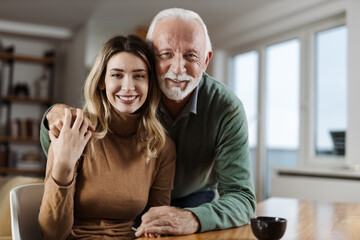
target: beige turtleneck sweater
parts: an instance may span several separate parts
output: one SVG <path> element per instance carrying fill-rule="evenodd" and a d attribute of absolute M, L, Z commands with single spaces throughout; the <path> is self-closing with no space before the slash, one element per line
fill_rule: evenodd
<path fill-rule="evenodd" d="M 151 159 L 147 165 L 146 157 L 136 134 L 139 118 L 139 114 L 122 114 L 113 110 L 110 126 L 111 131 L 102 139 L 95 143 L 95 157 L 91 159 L 87 154 L 77 164 L 74 178 L 70 186 L 59 186 L 52 177 L 53 153 L 52 147 L 50 146 L 47 165 L 44 194 L 39 215 L 39 222 L 41 230 L 45 239 L 130 239 L 135 236 L 131 228 L 134 218 L 146 208 L 170 204 L 170 195 L 173 185 L 176 155 L 174 142 L 168 137 L 164 149 L 156 159 Z"/>

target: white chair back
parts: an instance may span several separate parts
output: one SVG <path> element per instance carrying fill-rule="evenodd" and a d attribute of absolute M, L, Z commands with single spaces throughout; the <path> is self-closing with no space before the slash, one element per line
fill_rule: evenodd
<path fill-rule="evenodd" d="M 44 183 L 38 183 L 36 184 L 30 184 L 21 186 L 14 188 L 10 191 L 10 200 L 11 220 L 12 240 L 36 240 L 43 239 L 39 227 L 38 220 L 38 216 L 44 190 Z"/>

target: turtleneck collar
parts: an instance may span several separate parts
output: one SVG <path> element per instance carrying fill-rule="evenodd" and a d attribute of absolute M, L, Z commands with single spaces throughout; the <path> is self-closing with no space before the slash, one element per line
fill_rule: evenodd
<path fill-rule="evenodd" d="M 137 133 L 140 116 L 142 114 L 138 113 L 140 112 L 132 114 L 128 113 L 122 113 L 118 111 L 114 108 L 112 106 L 111 111 L 111 120 L 109 126 L 111 132 L 121 137 L 129 137 Z"/>

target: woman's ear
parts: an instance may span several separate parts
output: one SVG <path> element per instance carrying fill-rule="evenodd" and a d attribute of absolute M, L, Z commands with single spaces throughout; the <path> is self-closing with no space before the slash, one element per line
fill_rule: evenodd
<path fill-rule="evenodd" d="M 98 87 L 100 90 L 104 90 L 105 89 L 105 85 L 103 80 L 101 80 L 98 85 Z"/>

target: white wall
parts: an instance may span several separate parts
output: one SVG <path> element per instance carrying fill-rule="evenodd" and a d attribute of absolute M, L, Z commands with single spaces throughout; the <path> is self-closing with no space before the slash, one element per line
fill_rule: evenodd
<path fill-rule="evenodd" d="M 57 88 L 54 90 L 60 95 L 59 102 L 75 107 L 82 107 L 83 91 L 83 84 L 85 80 L 86 76 L 85 60 L 86 50 L 86 39 L 87 35 L 85 26 L 84 26 L 75 31 L 72 38 L 61 47 L 65 50 L 63 59 L 65 63 L 65 66 L 62 66 L 64 73 L 59 73 L 61 79 L 58 79 L 57 84 Z"/>
<path fill-rule="evenodd" d="M 86 45 L 85 64 L 88 68 L 92 66 L 94 60 L 102 44 L 110 38 L 117 35 L 126 35 L 134 33 L 134 29 L 130 29 L 123 26 L 125 24 L 120 24 L 116 22 L 89 21 L 87 25 L 86 31 L 86 36 L 87 40 Z"/>
<path fill-rule="evenodd" d="M 360 110 L 359 106 L 360 98 L 359 92 L 360 88 L 360 66 L 359 68 L 360 59 L 360 1 L 356 0 L 349 0 L 348 3 L 347 14 L 348 38 L 348 99 L 348 124 L 347 122 L 348 127 L 346 143 L 347 159 L 350 164 L 360 164 L 360 149 L 359 145 L 360 139 Z"/>
<path fill-rule="evenodd" d="M 295 170 L 281 169 L 275 169 L 272 176 L 271 187 L 271 197 L 282 197 L 303 199 L 308 200 L 339 202 L 360 202 L 360 196 L 358 192 L 360 181 L 359 173 L 351 172 L 340 174 L 335 171 L 313 170 L 311 173 L 307 168 L 304 172 L 300 169 Z"/>
<path fill-rule="evenodd" d="M 282 33 L 303 25 L 308 24 L 326 17 L 335 15 L 344 11 L 346 7 L 346 0 L 310 0 L 294 1 L 282 0 L 280 1 L 272 1 L 262 7 L 249 12 L 234 19 L 227 23 L 224 23 L 209 30 L 212 34 L 212 42 L 216 49 L 231 49 L 235 47 L 251 44 L 262 39 Z"/>

